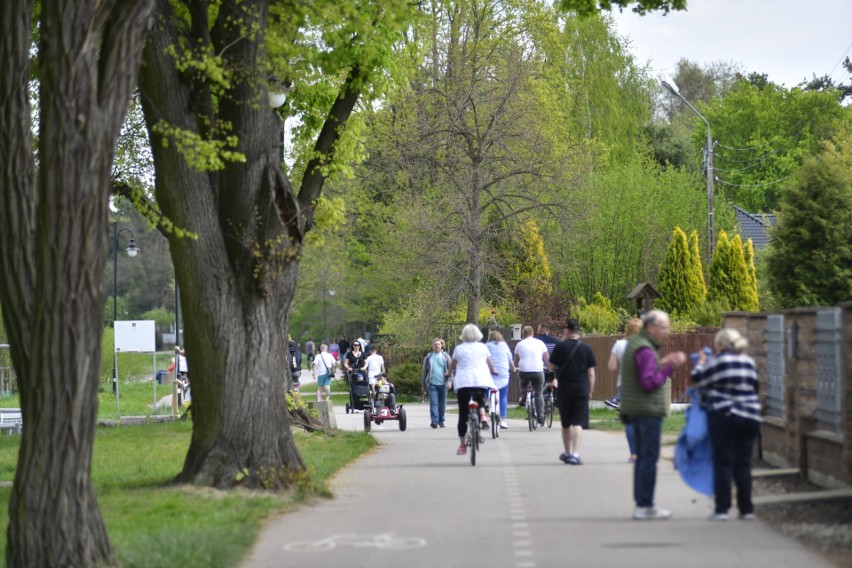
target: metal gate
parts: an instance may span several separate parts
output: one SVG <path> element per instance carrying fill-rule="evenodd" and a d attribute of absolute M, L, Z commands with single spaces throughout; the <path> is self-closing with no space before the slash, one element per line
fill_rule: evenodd
<path fill-rule="evenodd" d="M 784 315 L 768 315 L 766 323 L 767 376 L 767 384 L 766 413 L 771 416 L 784 417 L 784 386 L 785 366 Z"/>
<path fill-rule="evenodd" d="M 817 428 L 841 434 L 841 402 L 842 398 L 841 363 L 841 339 L 842 331 L 841 310 L 837 308 L 818 311 L 816 321 L 816 343 L 818 380 L 817 385 Z"/>

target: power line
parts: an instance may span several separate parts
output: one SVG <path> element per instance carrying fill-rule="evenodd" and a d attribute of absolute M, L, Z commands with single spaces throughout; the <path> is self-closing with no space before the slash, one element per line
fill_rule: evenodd
<path fill-rule="evenodd" d="M 744 188 L 756 188 L 779 184 L 793 177 L 793 174 L 781 178 L 767 182 L 755 184 L 737 184 L 728 182 L 717 177 L 716 181 L 723 185 L 731 187 Z"/>

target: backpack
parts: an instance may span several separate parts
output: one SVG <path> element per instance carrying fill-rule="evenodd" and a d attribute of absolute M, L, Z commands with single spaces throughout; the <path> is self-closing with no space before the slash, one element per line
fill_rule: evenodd
<path fill-rule="evenodd" d="M 294 350 L 290 352 L 290 362 L 291 374 L 296 374 L 301 372 L 301 352 Z"/>

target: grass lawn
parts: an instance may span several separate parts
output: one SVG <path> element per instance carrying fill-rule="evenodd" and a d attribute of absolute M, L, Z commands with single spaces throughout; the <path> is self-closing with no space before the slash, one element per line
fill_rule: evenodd
<path fill-rule="evenodd" d="M 369 434 L 337 432 L 333 434 L 294 432 L 301 454 L 310 472 L 310 479 L 287 493 L 277 494 L 243 491 L 221 491 L 200 487 L 170 486 L 169 481 L 181 470 L 191 435 L 191 422 L 172 422 L 160 424 L 99 429 L 96 436 L 92 475 L 98 501 L 119 560 L 124 567 L 153 568 L 180 566 L 184 568 L 232 567 L 244 558 L 266 519 L 316 495 L 328 495 L 326 481 L 342 467 L 376 445 Z M 11 481 L 14 477 L 20 437 L 0 435 L 0 481 Z M 11 487 L 0 487 L 0 566 L 5 566 L 5 543 Z"/>

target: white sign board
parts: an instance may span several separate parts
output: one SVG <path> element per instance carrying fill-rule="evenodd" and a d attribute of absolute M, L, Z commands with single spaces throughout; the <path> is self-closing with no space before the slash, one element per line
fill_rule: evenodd
<path fill-rule="evenodd" d="M 147 320 L 131 321 L 116 321 L 114 325 L 115 334 L 114 349 L 115 352 L 137 352 L 152 353 L 156 352 L 155 339 L 155 321 L 151 320 Z"/>

